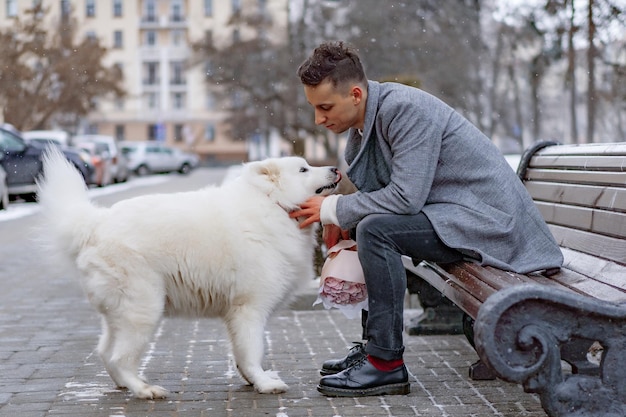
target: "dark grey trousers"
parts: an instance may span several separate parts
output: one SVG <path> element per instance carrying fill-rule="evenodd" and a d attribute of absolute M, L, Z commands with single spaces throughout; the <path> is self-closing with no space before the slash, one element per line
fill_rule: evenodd
<path fill-rule="evenodd" d="M 419 261 L 425 260 L 446 263 L 460 260 L 464 257 L 460 252 L 445 245 L 436 234 L 429 220 L 423 213 L 413 215 L 372 214 L 366 217 L 358 224 L 355 234 L 360 262 L 363 268 L 369 298 L 368 305 L 369 310 L 363 317 L 364 337 L 367 341 L 366 353 L 388 361 L 402 358 L 404 349 L 403 340 L 403 314 L 404 300 L 407 286 L 405 270 L 400 255 L 405 255 Z"/>

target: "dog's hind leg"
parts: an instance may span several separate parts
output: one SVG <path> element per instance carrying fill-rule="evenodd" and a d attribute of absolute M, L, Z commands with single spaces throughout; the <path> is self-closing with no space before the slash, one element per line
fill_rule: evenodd
<path fill-rule="evenodd" d="M 92 297 L 91 301 L 96 303 L 98 309 L 103 317 L 103 331 L 98 347 L 98 351 L 107 371 L 113 380 L 118 386 L 128 388 L 136 397 L 145 399 L 164 398 L 168 391 L 159 386 L 149 384 L 138 375 L 139 364 L 148 344 L 153 336 L 154 331 L 161 318 L 163 309 L 163 296 L 157 285 L 145 286 L 146 281 L 140 281 L 127 280 L 122 290 L 108 291 L 97 300 Z M 147 282 L 159 282 L 155 279 Z"/>
<path fill-rule="evenodd" d="M 262 364 L 264 353 L 264 332 L 267 319 L 265 312 L 245 306 L 240 306 L 230 311 L 225 318 L 226 325 L 230 335 L 235 360 L 239 371 L 244 379 L 254 386 L 259 393 L 278 393 L 285 392 L 288 387 L 273 371 L 263 371 Z"/>
<path fill-rule="evenodd" d="M 123 318 L 113 318 L 109 316 L 105 318 L 108 335 L 99 345 L 99 353 L 111 378 L 120 387 L 126 387 L 138 398 L 148 399 L 165 398 L 168 390 L 156 385 L 150 385 L 137 374 L 141 358 L 152 336 L 159 319 L 158 315 L 151 320 L 139 324 L 135 322 L 131 324 Z"/>

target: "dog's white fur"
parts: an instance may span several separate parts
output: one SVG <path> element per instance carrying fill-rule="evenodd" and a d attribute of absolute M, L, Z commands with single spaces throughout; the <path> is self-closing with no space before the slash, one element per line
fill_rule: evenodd
<path fill-rule="evenodd" d="M 287 385 L 272 372 L 263 370 L 264 331 L 269 315 L 294 292 L 298 284 L 313 279 L 312 260 L 316 243 L 314 227 L 300 229 L 296 220 L 289 218 L 288 213 L 312 195 L 331 193 L 340 177 L 333 167 L 310 167 L 304 159 L 296 157 L 278 158 L 244 164 L 240 178 L 219 187 L 211 186 L 197 191 L 143 196 L 119 202 L 109 208 L 98 207 L 90 202 L 81 176 L 58 151 L 48 150 L 44 160 L 44 177 L 39 183 L 38 196 L 44 217 L 44 229 L 60 255 L 66 255 L 79 271 L 82 286 L 90 302 L 103 317 L 103 330 L 98 346 L 98 351 L 110 376 L 118 386 L 128 388 L 137 398 L 164 398 L 168 392 L 160 386 L 150 385 L 137 375 L 139 362 L 163 314 L 180 314 L 188 316 L 218 316 L 224 319 L 230 336 L 234 357 L 240 374 L 261 393 L 278 393 L 287 390 Z"/>

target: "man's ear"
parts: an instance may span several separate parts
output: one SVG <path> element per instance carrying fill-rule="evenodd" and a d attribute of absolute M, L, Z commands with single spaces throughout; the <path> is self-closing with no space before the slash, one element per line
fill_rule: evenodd
<path fill-rule="evenodd" d="M 363 98 L 363 92 L 362 88 L 358 85 L 354 85 L 351 89 L 351 95 L 353 100 L 353 104 L 356 105 L 360 104 L 360 103 Z"/>

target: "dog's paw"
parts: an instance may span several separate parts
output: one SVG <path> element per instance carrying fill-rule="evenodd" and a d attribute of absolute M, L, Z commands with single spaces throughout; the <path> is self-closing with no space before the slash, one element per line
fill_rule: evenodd
<path fill-rule="evenodd" d="M 262 381 L 255 383 L 254 387 L 257 392 L 264 394 L 276 394 L 285 392 L 288 390 L 288 386 L 280 379 L 278 377 L 270 378 L 265 379 Z"/>
<path fill-rule="evenodd" d="M 146 385 L 142 389 L 133 393 L 137 398 L 144 399 L 163 399 L 168 395 L 168 391 L 164 388 L 160 386 L 156 385 Z"/>

